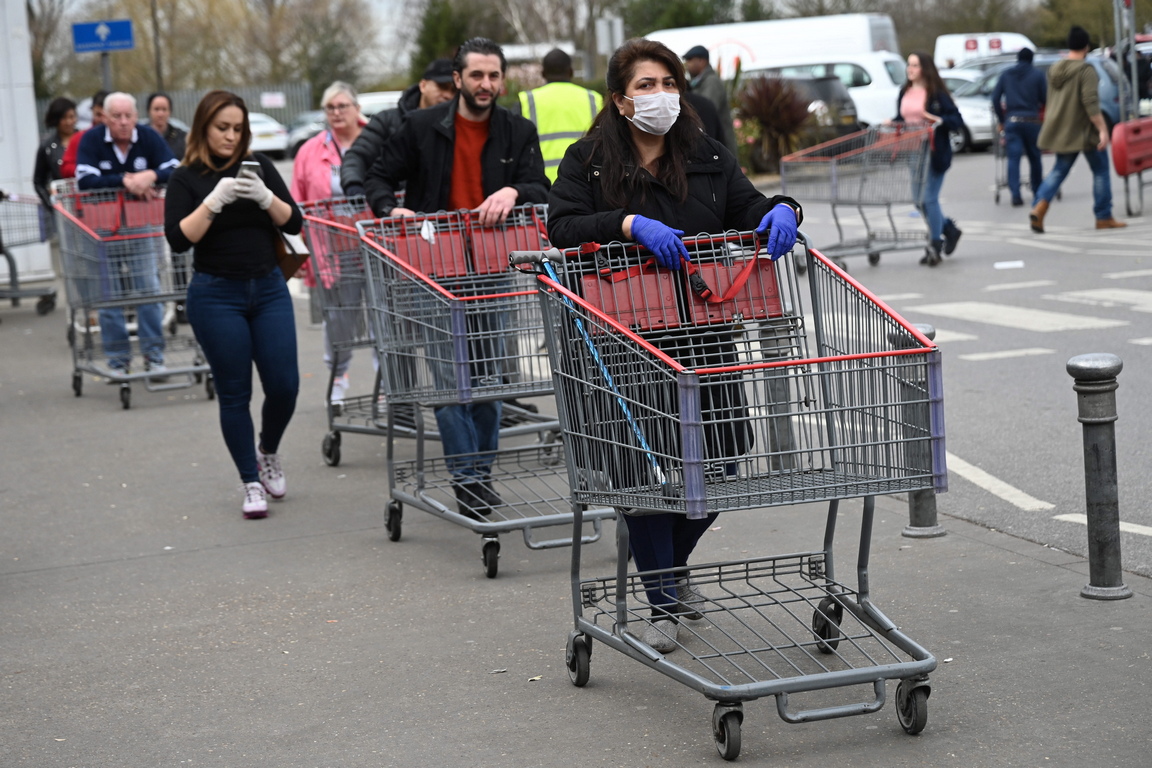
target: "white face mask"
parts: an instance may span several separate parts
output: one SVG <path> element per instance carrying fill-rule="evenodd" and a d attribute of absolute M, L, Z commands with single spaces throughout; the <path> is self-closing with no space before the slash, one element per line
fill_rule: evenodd
<path fill-rule="evenodd" d="M 624 97 L 634 102 L 634 115 L 630 120 L 636 127 L 645 132 L 654 135 L 665 135 L 676 121 L 680 112 L 680 97 L 678 92 L 660 92 L 649 94 L 643 94 L 634 98 Z"/>

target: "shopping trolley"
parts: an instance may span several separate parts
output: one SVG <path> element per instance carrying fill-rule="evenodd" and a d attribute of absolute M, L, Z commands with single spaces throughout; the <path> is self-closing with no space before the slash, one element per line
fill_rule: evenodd
<path fill-rule="evenodd" d="M 55 309 L 57 296 L 56 288 L 50 287 L 21 288 L 19 270 L 11 248 L 39 243 L 47 241 L 53 234 L 52 219 L 37 196 L 5 193 L 0 190 L 0 250 L 7 263 L 9 282 L 8 288 L 0 288 L 0 299 L 10 299 L 13 307 L 18 307 L 22 298 L 37 298 L 36 311 L 38 315 L 46 315 Z"/>
<path fill-rule="evenodd" d="M 781 176 L 784 193 L 800 201 L 830 203 L 840 242 L 823 249 L 824 254 L 842 268 L 847 268 L 844 259 L 849 256 L 866 255 L 870 264 L 879 264 L 882 252 L 927 248 L 930 237 L 925 226 L 910 228 L 898 226 L 892 208 L 899 204 L 918 206 L 928 171 L 932 129 L 907 129 L 897 127 L 867 129 L 790 154 L 781 160 Z M 854 209 L 864 229 L 863 237 L 848 238 L 841 216 L 845 209 Z M 806 265 L 798 264 L 802 272 Z"/>
<path fill-rule="evenodd" d="M 476 454 L 432 457 L 423 418 L 415 418 L 416 459 L 401 462 L 395 455 L 395 413 L 403 406 L 422 409 L 550 396 L 553 387 L 532 275 L 507 270 L 509 251 L 546 246 L 542 210 L 534 206 L 517 206 L 500 227 L 481 227 L 473 211 L 444 212 L 358 223 L 367 269 L 372 327 L 380 361 L 382 385 L 389 404 L 386 422 L 388 474 L 391 498 L 385 519 L 391 540 L 399 540 L 403 506 L 411 505 L 482 535 L 481 557 L 489 579 L 498 575 L 499 534 L 519 530 L 528 548 L 540 549 L 571 545 L 570 537 L 537 539 L 537 529 L 571 525 L 570 493 L 556 418 L 501 429 L 499 449 Z M 452 467 L 464 462 L 490 468 L 490 481 L 505 503 L 490 508 L 488 516 L 467 514 L 456 506 Z M 582 513 L 592 531 L 576 530 L 574 538 L 587 544 L 600 538 L 603 519 L 615 517 L 612 509 L 594 508 Z"/>
<path fill-rule="evenodd" d="M 92 373 L 118 385 L 122 408 L 131 408 L 131 383 L 139 381 L 151 392 L 185 388 L 204 382 L 208 399 L 215 399 L 215 389 L 211 372 L 193 336 L 176 333 L 173 304 L 184 299 L 185 291 L 173 288 L 173 265 L 164 234 L 164 194 L 161 188 L 155 198 L 144 200 L 120 190 L 74 191 L 58 193 L 55 206 L 66 292 L 70 313 L 69 339 L 73 355 L 73 391 L 78 398 L 83 392 L 83 373 Z M 123 311 L 154 303 L 164 304 L 161 326 L 170 332 L 160 338 L 142 338 L 137 321 L 135 338 L 116 342 L 120 356 L 143 358 L 148 350 L 162 351 L 166 369 L 161 373 L 149 372 L 147 364 L 138 372 L 108 367 L 102 347 L 113 343 L 106 339 L 97 344 L 98 329 L 93 316 L 100 310 L 118 309 Z"/>
<path fill-rule="evenodd" d="M 618 525 L 617 569 L 610 577 L 582 576 L 580 545 L 573 546 L 571 587 L 575 624 L 567 643 L 566 663 L 575 686 L 588 682 L 593 638 L 715 700 L 712 726 L 717 749 L 726 760 L 739 755 L 744 702 L 774 695 L 781 719 L 796 723 L 878 711 L 884 705 L 886 680 L 896 680 L 898 721 L 909 734 L 925 728 L 933 656 L 897 628 L 872 600 L 867 579 L 875 495 L 945 488 L 940 355 L 927 339 L 816 250 L 807 252 L 811 307 L 805 317 L 791 255 L 772 263 L 752 233 L 687 238 L 693 271 L 669 272 L 644 264 L 635 246 L 617 244 L 564 252 L 559 276 L 547 262 L 538 283 L 573 496 L 574 527 L 585 505 L 611 506 L 630 514 L 675 513 L 699 520 L 710 513 L 828 501 L 822 545 L 810 551 L 628 574 L 628 526 Z M 655 623 L 645 589 L 675 585 L 686 579 L 704 594 L 697 621 L 681 615 L 675 656 L 661 654 L 639 638 Z M 856 587 L 836 578 L 832 549 L 840 500 L 864 497 Z M 795 711 L 790 694 L 870 684 L 872 699 Z M 542 254 L 514 254 L 514 260 L 542 259 Z"/>

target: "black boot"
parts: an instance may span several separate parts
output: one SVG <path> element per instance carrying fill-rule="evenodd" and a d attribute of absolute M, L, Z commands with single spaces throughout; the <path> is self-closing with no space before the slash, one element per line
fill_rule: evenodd
<path fill-rule="evenodd" d="M 919 264 L 935 267 L 941 262 L 941 250 L 943 246 L 943 241 L 935 240 L 930 243 L 929 247 L 925 249 L 925 254 L 920 260 Z"/>
<path fill-rule="evenodd" d="M 463 516 L 479 520 L 484 516 L 491 514 L 492 509 L 485 497 L 486 489 L 480 481 L 454 484 L 454 490 L 458 505 L 458 511 Z"/>
<path fill-rule="evenodd" d="M 949 218 L 945 221 L 943 229 L 943 255 L 951 255 L 954 251 L 963 232 L 958 228 L 953 220 Z"/>

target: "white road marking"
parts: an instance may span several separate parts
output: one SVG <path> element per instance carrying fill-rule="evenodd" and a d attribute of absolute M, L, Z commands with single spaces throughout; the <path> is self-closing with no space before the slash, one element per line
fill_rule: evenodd
<path fill-rule="evenodd" d="M 951 331 L 944 329 L 937 329 L 936 335 L 933 341 L 938 344 L 943 343 L 978 340 L 978 336 L 955 331 Z"/>
<path fill-rule="evenodd" d="M 1134 270 L 1103 274 L 1102 277 L 1106 279 L 1127 279 L 1131 278 L 1152 276 L 1152 269 L 1147 269 L 1145 270 Z"/>
<path fill-rule="evenodd" d="M 968 463 L 948 451 L 946 457 L 949 472 L 954 473 L 994 495 L 1010 503 L 1023 511 L 1045 511 L 1055 508 L 1053 504 L 1037 499 L 997 478 L 977 467 Z"/>
<path fill-rule="evenodd" d="M 968 361 L 983 361 L 1007 359 L 1030 356 L 1053 354 L 1054 350 L 1042 348 L 1023 348 L 1025 349 L 1005 350 L 993 352 L 964 354 L 958 356 L 960 359 Z"/>
<path fill-rule="evenodd" d="M 1152 527 L 1132 523 L 1128 523 L 1121 521 L 1118 528 L 1123 532 L 1138 534 L 1148 536 L 1152 536 Z M 1061 514 L 1053 517 L 1053 519 L 1087 525 L 1088 522 L 1087 515 L 1081 514 Z"/>
<path fill-rule="evenodd" d="M 905 293 L 901 294 L 895 294 L 878 296 L 878 298 L 886 303 L 890 303 L 895 301 L 910 300 L 915 300 L 923 298 L 923 294 L 919 293 Z"/>
<path fill-rule="evenodd" d="M 1085 240 L 1081 245 L 1060 245 L 1051 238 L 1024 238 L 1010 237 L 1005 242 L 1021 246 L 1062 253 L 1081 254 L 1102 253 L 1109 256 L 1147 256 L 1147 249 L 1139 250 L 1120 250 L 1116 246 L 1123 244 L 1138 248 L 1139 244 L 1133 243 L 1108 242 L 1104 248 L 1099 240 Z M 1057 236 L 1065 243 L 1075 242 L 1077 236 L 1073 233 L 1061 233 Z M 1056 235 L 1050 231 L 1048 235 Z"/>
<path fill-rule="evenodd" d="M 916 311 L 958 319 L 1010 328 L 1046 333 L 1074 330 L 1102 329 L 1129 325 L 1127 321 L 1114 320 L 983 302 L 953 302 L 939 304 L 910 307 L 908 311 Z"/>
<path fill-rule="evenodd" d="M 1067 253 L 1084 253 L 1085 248 L 1081 247 L 1072 247 L 1059 245 L 1049 240 L 1042 240 L 1026 238 L 1008 238 L 1006 242 L 1017 245 L 1045 250 Z"/>
<path fill-rule="evenodd" d="M 1047 280 L 1037 280 L 1024 282 L 998 284 L 986 286 L 983 290 L 987 292 L 1023 289 L 1027 288 L 1044 287 L 1056 284 L 1055 281 Z"/>
<path fill-rule="evenodd" d="M 1132 289 L 1090 289 L 1043 296 L 1047 299 L 1105 307 L 1112 307 L 1130 305 L 1130 310 L 1142 312 L 1152 312 L 1152 291 L 1148 291 Z"/>
<path fill-rule="evenodd" d="M 1012 261 L 1006 261 L 996 262 L 993 264 L 993 268 L 998 270 L 1015 269 L 1021 269 L 1025 268 L 1025 262 L 1021 260 L 1014 260 Z"/>
<path fill-rule="evenodd" d="M 1128 343 L 1136 345 L 1152 346 L 1152 337 L 1143 337 L 1145 338 L 1130 339 Z"/>

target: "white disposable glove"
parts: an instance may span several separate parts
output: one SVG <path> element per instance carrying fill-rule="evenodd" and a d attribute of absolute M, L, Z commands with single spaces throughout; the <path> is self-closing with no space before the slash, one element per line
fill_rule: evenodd
<path fill-rule="evenodd" d="M 267 187 L 262 179 L 254 175 L 242 172 L 236 179 L 235 189 L 237 197 L 249 199 L 257 203 L 261 209 L 266 210 L 271 206 L 275 196 Z"/>
<path fill-rule="evenodd" d="M 219 214 L 222 210 L 224 206 L 234 202 L 237 198 L 236 183 L 237 179 L 230 177 L 220 179 L 213 191 L 204 199 L 204 203 L 207 208 L 215 214 Z"/>

